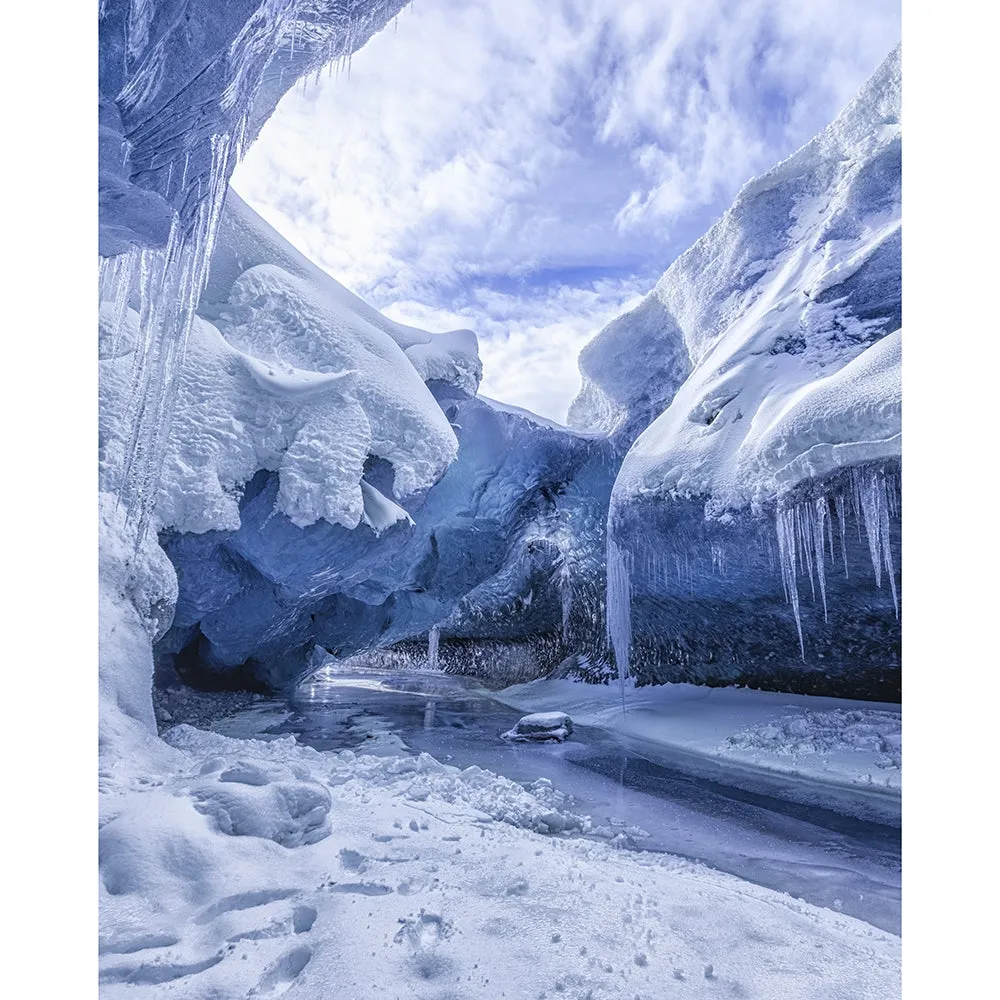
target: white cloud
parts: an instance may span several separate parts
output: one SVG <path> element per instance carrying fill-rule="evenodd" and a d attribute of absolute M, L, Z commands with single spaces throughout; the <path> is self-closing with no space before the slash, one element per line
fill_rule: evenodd
<path fill-rule="evenodd" d="M 558 285 L 522 294 L 478 290 L 474 302 L 458 309 L 430 306 L 423 302 L 408 300 L 394 302 L 383 311 L 395 320 L 435 332 L 461 328 L 477 328 L 484 371 L 481 390 L 484 395 L 518 405 L 564 423 L 570 403 L 581 387 L 577 361 L 579 352 L 596 331 L 624 311 L 637 305 L 649 284 L 641 279 L 598 280 L 587 286 Z"/>
<path fill-rule="evenodd" d="M 235 187 L 280 231 L 322 266 L 382 309 L 458 316 L 480 334 L 493 394 L 552 416 L 564 415 L 563 398 L 576 379 L 575 351 L 599 329 L 616 294 L 591 299 L 598 278 L 645 288 L 723 210 L 742 183 L 794 150 L 835 115 L 900 36 L 898 0 L 570 0 L 544 5 L 531 0 L 419 0 L 352 58 L 351 74 L 322 80 L 317 88 L 287 95 L 236 173 Z M 537 364 L 541 378 L 524 380 L 521 373 Z M 515 378 L 501 374 L 507 364 L 519 371 Z M 525 302 L 518 316 L 509 300 Z"/>

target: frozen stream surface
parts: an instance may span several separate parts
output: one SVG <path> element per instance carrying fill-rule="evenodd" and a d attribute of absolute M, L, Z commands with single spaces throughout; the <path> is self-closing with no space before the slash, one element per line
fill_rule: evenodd
<path fill-rule="evenodd" d="M 768 793 L 748 789 L 735 770 L 730 784 L 723 765 L 710 777 L 684 768 L 684 762 L 652 744 L 643 744 L 601 729 L 575 726 L 571 739 L 561 744 L 509 743 L 500 738 L 523 714 L 497 702 L 471 679 L 428 672 L 330 674 L 303 685 L 286 701 L 275 698 L 212 725 L 214 730 L 236 738 L 294 734 L 299 741 L 322 751 L 349 749 L 388 754 L 425 753 L 462 769 L 473 764 L 526 784 L 543 777 L 572 799 L 572 809 L 625 832 L 630 847 L 682 856 L 818 905 L 838 910 L 898 935 L 900 931 L 900 829 L 782 798 L 772 785 Z"/>

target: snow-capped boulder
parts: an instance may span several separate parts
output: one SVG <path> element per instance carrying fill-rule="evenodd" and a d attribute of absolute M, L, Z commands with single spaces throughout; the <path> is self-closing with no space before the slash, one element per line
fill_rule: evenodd
<path fill-rule="evenodd" d="M 573 733 L 572 719 L 564 712 L 543 712 L 530 714 L 521 718 L 512 729 L 502 735 L 504 739 L 516 742 L 563 742 Z"/>

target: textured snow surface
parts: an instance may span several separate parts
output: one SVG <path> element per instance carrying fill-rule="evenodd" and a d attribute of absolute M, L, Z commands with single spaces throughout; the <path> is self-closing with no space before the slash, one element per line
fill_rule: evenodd
<path fill-rule="evenodd" d="M 169 996 L 181 998 L 288 995 L 304 998 L 588 996 L 609 998 L 660 997 L 667 983 L 693 996 L 739 995 L 744 997 L 887 998 L 899 996 L 900 940 L 869 925 L 669 855 L 627 851 L 580 834 L 589 826 L 543 778 L 526 788 L 476 767 L 460 771 L 426 756 L 322 754 L 287 738 L 268 741 L 236 740 L 182 726 L 170 731 L 173 766 L 138 770 L 133 760 L 101 772 L 100 971 L 102 998 Z M 251 800 L 256 832 L 239 825 Z M 220 816 L 238 817 L 232 828 Z"/>
<path fill-rule="evenodd" d="M 876 754 L 876 767 L 897 771 L 901 770 L 901 718 L 898 713 L 856 708 L 848 710 L 807 711 L 803 714 L 786 715 L 766 722 L 745 727 L 727 738 L 724 748 L 742 751 L 763 751 L 792 756 L 808 754 L 854 751 Z"/>
<path fill-rule="evenodd" d="M 325 300 L 341 320 L 372 341 L 378 340 L 375 330 L 387 335 L 398 344 L 423 381 L 441 383 L 462 395 L 474 396 L 483 375 L 476 336 L 470 329 L 434 334 L 392 321 L 335 280 L 292 246 L 238 196 L 237 191 L 229 190 L 206 287 L 199 305 L 199 312 L 211 320 L 225 307 L 231 289 L 244 271 L 261 264 L 272 265 L 303 281 L 314 295 Z"/>
<path fill-rule="evenodd" d="M 842 467 L 900 456 L 901 449 L 901 361 L 902 353 L 901 330 L 897 330 L 876 343 L 833 374 L 809 383 L 791 395 L 786 405 L 770 424 L 761 431 L 756 446 L 757 456 L 764 478 L 780 490 L 810 478 L 820 480 Z"/>

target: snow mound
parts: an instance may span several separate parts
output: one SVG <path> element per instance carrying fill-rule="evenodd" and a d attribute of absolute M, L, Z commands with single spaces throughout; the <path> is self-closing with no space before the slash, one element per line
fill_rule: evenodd
<path fill-rule="evenodd" d="M 357 317 L 317 292 L 309 283 L 273 265 L 258 265 L 244 272 L 229 291 L 229 307 L 220 319 L 220 329 L 231 344 L 248 354 L 265 361 L 322 371 L 350 370 L 356 372 L 355 393 L 371 425 L 371 453 L 390 462 L 395 470 L 395 491 L 401 498 L 431 486 L 457 454 L 457 442 L 452 428 L 412 365 L 387 333 L 359 322 Z"/>
<path fill-rule="evenodd" d="M 806 479 L 821 480 L 840 468 L 901 455 L 901 395 L 902 333 L 897 330 L 876 343 L 835 373 L 808 384 L 791 396 L 785 408 L 759 435 L 756 452 L 761 478 L 772 483 L 779 492 Z"/>
<path fill-rule="evenodd" d="M 447 814 L 452 821 L 462 818 L 479 823 L 499 822 L 541 833 L 566 835 L 596 833 L 590 817 L 578 815 L 567 809 L 568 799 L 545 779 L 540 779 L 527 787 L 474 765 L 463 770 L 441 763 L 426 753 L 413 757 L 358 755 L 349 750 L 339 753 L 329 779 L 332 785 L 342 785 L 355 781 L 389 788 L 409 802 L 420 803 L 433 798 L 438 805 L 435 811 L 439 818 L 443 815 L 441 803 L 447 804 Z"/>
<path fill-rule="evenodd" d="M 321 297 L 336 314 L 360 336 L 376 336 L 375 330 L 388 336 L 399 346 L 424 382 L 447 386 L 461 396 L 475 396 L 482 374 L 476 335 L 470 330 L 457 330 L 435 334 L 393 321 L 342 285 L 297 250 L 240 198 L 237 192 L 229 190 L 223 211 L 217 243 L 206 288 L 198 307 L 200 315 L 213 320 L 225 307 L 231 290 L 243 272 L 259 265 L 273 265 L 306 283 L 315 295 Z"/>
<path fill-rule="evenodd" d="M 201 769 L 202 779 L 191 784 L 190 791 L 199 812 L 212 818 L 217 830 L 228 835 L 264 837 L 289 848 L 314 843 L 329 835 L 330 794 L 321 784 L 310 780 L 302 768 L 293 769 L 270 761 L 240 758 L 233 762 L 218 759 L 207 762 Z"/>
<path fill-rule="evenodd" d="M 534 741 L 538 742 L 553 741 L 562 742 L 573 732 L 573 725 L 569 716 L 562 712 L 546 712 L 530 714 L 521 718 L 510 731 L 503 734 L 503 738 L 512 741 Z"/>

